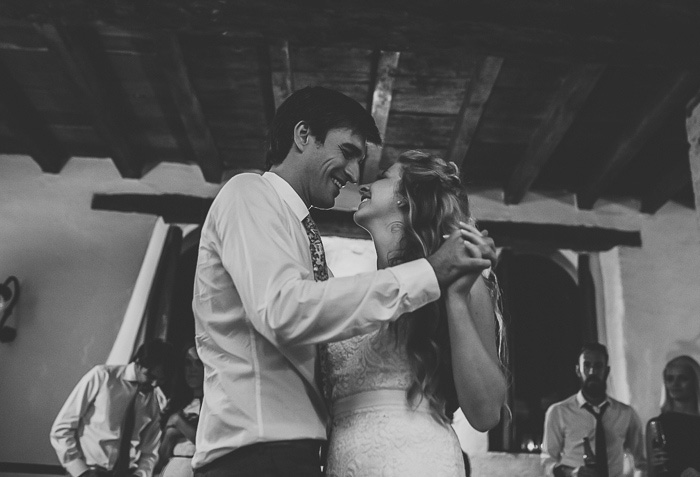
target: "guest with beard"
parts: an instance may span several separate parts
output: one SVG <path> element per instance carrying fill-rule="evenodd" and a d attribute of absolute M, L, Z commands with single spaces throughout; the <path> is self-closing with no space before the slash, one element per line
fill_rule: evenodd
<path fill-rule="evenodd" d="M 637 414 L 631 407 L 616 400 L 607 395 L 606 382 L 610 371 L 607 348 L 599 343 L 591 343 L 583 346 L 576 368 L 576 373 L 581 382 L 581 390 L 576 394 L 549 407 L 545 417 L 542 451 L 542 461 L 547 475 L 557 477 L 618 477 L 623 475 L 623 463 L 625 453 L 632 454 L 636 469 L 644 469 L 646 465 L 644 454 L 644 442 L 641 422 Z M 594 454 L 584 461 L 584 438 L 588 438 Z"/>

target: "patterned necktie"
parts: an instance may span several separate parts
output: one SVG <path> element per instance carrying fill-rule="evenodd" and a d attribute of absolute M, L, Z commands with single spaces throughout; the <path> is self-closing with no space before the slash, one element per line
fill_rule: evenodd
<path fill-rule="evenodd" d="M 318 228 L 309 214 L 303 219 L 302 223 L 305 227 L 310 244 L 309 243 L 311 253 L 314 277 L 316 281 L 324 281 L 329 278 L 326 264 L 325 253 Z"/>
<path fill-rule="evenodd" d="M 313 272 L 315 281 L 324 281 L 329 278 L 325 254 L 319 231 L 313 220 L 309 214 L 302 221 L 308 236 L 312 262 Z M 327 357 L 326 344 L 319 344 L 316 346 L 317 354 L 315 362 L 314 377 L 315 382 L 319 390 L 323 396 L 325 389 L 325 384 L 322 371 L 323 363 Z M 321 453 L 320 457 L 322 466 L 325 466 L 328 448 L 328 440 L 327 439 L 321 449 Z M 327 434 L 330 438 L 330 422 L 328 422 Z"/>
<path fill-rule="evenodd" d="M 590 403 L 585 403 L 583 407 L 594 416 L 596 421 L 595 438 L 595 443 L 596 467 L 597 472 L 600 477 L 608 477 L 609 475 L 606 438 L 602 419 L 604 413 L 608 407 L 608 403 L 606 401 L 600 408 L 600 412 L 597 414 Z"/>

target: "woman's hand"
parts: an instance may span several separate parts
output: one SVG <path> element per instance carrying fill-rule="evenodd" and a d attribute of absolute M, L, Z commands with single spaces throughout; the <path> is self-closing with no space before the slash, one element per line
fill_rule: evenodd
<path fill-rule="evenodd" d="M 493 239 L 489 238 L 487 230 L 480 231 L 472 225 L 461 222 L 462 228 L 462 237 L 466 248 L 470 256 L 474 258 L 481 258 L 489 260 L 494 268 L 497 261 L 497 251 Z M 450 293 L 468 294 L 474 284 L 478 279 L 481 272 L 476 271 L 462 276 L 455 281 L 448 289 Z"/>

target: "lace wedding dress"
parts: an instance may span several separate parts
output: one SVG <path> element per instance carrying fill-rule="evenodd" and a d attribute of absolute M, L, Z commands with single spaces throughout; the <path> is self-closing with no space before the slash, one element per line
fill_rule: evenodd
<path fill-rule="evenodd" d="M 406 390 L 411 382 L 411 373 L 404 343 L 397 345 L 394 331 L 383 327 L 377 332 L 324 346 L 321 350 L 321 363 L 324 376 L 324 390 L 330 402 L 333 416 L 326 475 L 333 477 L 463 477 L 465 473 L 460 445 L 450 425 L 442 422 L 433 415 L 425 399 L 413 406 L 406 401 Z"/>

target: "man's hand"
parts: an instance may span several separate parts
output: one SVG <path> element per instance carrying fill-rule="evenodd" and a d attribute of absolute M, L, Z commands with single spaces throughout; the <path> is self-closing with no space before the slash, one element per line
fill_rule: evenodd
<path fill-rule="evenodd" d="M 700 472 L 697 470 L 693 468 L 690 467 L 681 472 L 680 477 L 700 477 Z"/>
<path fill-rule="evenodd" d="M 448 286 L 461 276 L 468 274 L 478 274 L 485 269 L 495 265 L 497 256 L 493 240 L 485 233 L 481 233 L 474 226 L 460 222 L 461 228 L 450 234 L 440 248 L 432 255 L 426 258 L 434 270 L 439 284 L 443 288 Z"/>

